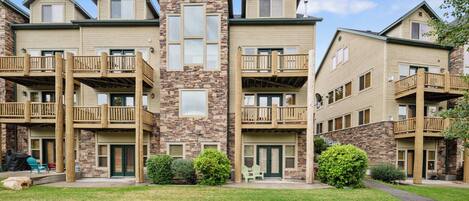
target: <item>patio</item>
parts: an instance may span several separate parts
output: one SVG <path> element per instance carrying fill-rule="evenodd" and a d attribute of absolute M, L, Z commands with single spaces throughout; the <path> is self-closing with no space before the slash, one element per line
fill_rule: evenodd
<path fill-rule="evenodd" d="M 0 172 L 0 180 L 7 179 L 5 178 L 12 177 L 29 177 L 33 181 L 33 185 L 45 184 L 50 183 L 56 182 L 65 181 L 65 173 L 57 173 L 53 171 L 45 172 L 38 173 L 34 171 L 33 172 L 27 171 L 8 171 L 6 172 Z"/>

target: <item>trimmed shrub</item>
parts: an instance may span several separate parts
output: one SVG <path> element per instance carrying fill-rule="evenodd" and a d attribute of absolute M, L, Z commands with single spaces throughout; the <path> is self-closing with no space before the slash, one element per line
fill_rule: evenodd
<path fill-rule="evenodd" d="M 173 176 L 174 180 L 182 180 L 186 183 L 192 184 L 195 183 L 195 172 L 192 160 L 184 159 L 177 159 L 172 162 L 171 169 Z"/>
<path fill-rule="evenodd" d="M 172 183 L 172 181 L 173 175 L 171 170 L 171 166 L 173 159 L 171 156 L 167 155 L 157 155 L 155 156 L 151 156 L 147 161 L 147 173 L 149 178 L 151 179 L 152 183 L 159 184 L 168 184 Z"/>
<path fill-rule="evenodd" d="M 362 185 L 362 181 L 365 175 L 368 164 L 368 160 L 367 155 L 364 151 L 352 145 L 335 145 L 330 147 L 320 155 L 319 160 L 319 167 L 318 176 L 321 182 L 334 186 L 338 188 L 349 187 L 359 187 Z"/>
<path fill-rule="evenodd" d="M 230 162 L 226 154 L 214 149 L 207 149 L 202 152 L 194 161 L 194 166 L 199 179 L 199 183 L 205 185 L 220 185 L 226 183 L 230 175 L 230 169 L 231 167 Z"/>
<path fill-rule="evenodd" d="M 393 165 L 389 164 L 380 164 L 380 165 L 372 167 L 370 172 L 371 176 L 371 178 L 389 183 L 393 183 L 397 180 L 403 180 L 406 178 L 404 173 Z"/>

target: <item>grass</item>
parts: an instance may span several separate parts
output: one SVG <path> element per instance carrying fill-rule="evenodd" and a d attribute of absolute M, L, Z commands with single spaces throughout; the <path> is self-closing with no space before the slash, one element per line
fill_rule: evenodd
<path fill-rule="evenodd" d="M 164 200 L 183 201 L 188 200 L 192 201 L 201 200 L 215 200 L 219 201 L 228 200 L 286 200 L 290 201 L 295 200 L 381 200 L 379 201 L 397 200 L 390 195 L 374 189 L 354 189 L 350 190 L 340 189 L 295 190 L 261 189 L 244 189 L 221 187 L 191 186 L 179 186 L 169 185 L 167 186 L 143 186 L 104 188 L 59 188 L 53 187 L 37 186 L 21 191 L 13 191 L 0 189 L 0 200 L 96 200 L 102 201 L 109 200 L 125 200 L 129 201 L 138 200 Z"/>
<path fill-rule="evenodd" d="M 469 188 L 446 187 L 432 187 L 424 186 L 404 185 L 393 185 L 393 187 L 399 189 L 414 193 L 418 195 L 430 198 L 435 200 L 448 201 L 465 201 L 469 200 Z"/>

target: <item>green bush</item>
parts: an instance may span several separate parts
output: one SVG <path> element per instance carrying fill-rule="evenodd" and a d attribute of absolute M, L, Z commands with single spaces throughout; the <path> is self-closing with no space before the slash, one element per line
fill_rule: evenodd
<path fill-rule="evenodd" d="M 321 182 L 340 188 L 347 186 L 350 187 L 358 187 L 362 185 L 362 181 L 365 175 L 367 167 L 367 160 L 368 162 L 367 154 L 362 150 L 352 145 L 335 145 L 330 147 L 320 155 L 319 160 L 319 167 L 318 176 Z"/>
<path fill-rule="evenodd" d="M 184 159 L 177 159 L 172 162 L 171 169 L 173 176 L 174 179 L 179 180 L 183 180 L 187 183 L 191 184 L 195 183 L 195 172 L 192 160 Z"/>
<path fill-rule="evenodd" d="M 389 164 L 380 164 L 380 165 L 372 167 L 370 172 L 371 176 L 371 178 L 389 183 L 393 183 L 397 180 L 403 180 L 406 178 L 404 173 L 393 165 Z"/>
<path fill-rule="evenodd" d="M 314 140 L 314 150 L 316 154 L 320 155 L 323 151 L 327 150 L 327 149 L 329 146 L 326 142 L 324 138 L 319 137 L 315 137 Z"/>
<path fill-rule="evenodd" d="M 230 175 L 230 171 L 231 167 L 230 162 L 228 158 L 225 154 L 214 149 L 207 149 L 200 154 L 194 161 L 194 166 L 199 179 L 200 184 L 209 185 L 220 185 L 226 183 L 226 182 Z"/>
<path fill-rule="evenodd" d="M 171 156 L 167 155 L 157 155 L 155 156 L 151 156 L 147 161 L 147 173 L 149 178 L 151 179 L 152 183 L 159 184 L 168 184 L 172 183 L 172 181 L 173 175 L 171 170 L 171 166 L 173 159 Z"/>

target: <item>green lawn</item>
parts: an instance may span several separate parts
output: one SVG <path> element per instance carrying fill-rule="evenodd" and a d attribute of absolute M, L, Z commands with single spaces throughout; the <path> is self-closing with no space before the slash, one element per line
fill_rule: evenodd
<path fill-rule="evenodd" d="M 145 200 L 167 200 L 182 201 L 189 200 L 191 201 L 204 200 L 286 200 L 290 201 L 295 200 L 378 200 L 382 201 L 391 200 L 397 200 L 390 195 L 377 190 L 367 189 L 340 190 L 336 189 L 300 190 L 243 189 L 222 187 L 188 186 L 173 186 L 143 186 L 111 188 L 60 188 L 40 186 L 35 186 L 29 189 L 17 192 L 3 189 L 0 190 L 0 200 L 97 200 L 101 201 L 110 200 L 124 200 L 128 201 Z"/>
<path fill-rule="evenodd" d="M 443 187 L 433 187 L 423 186 L 403 185 L 391 185 L 395 188 L 403 190 L 410 192 L 436 200 L 447 201 L 465 201 L 469 200 L 469 188 Z"/>

